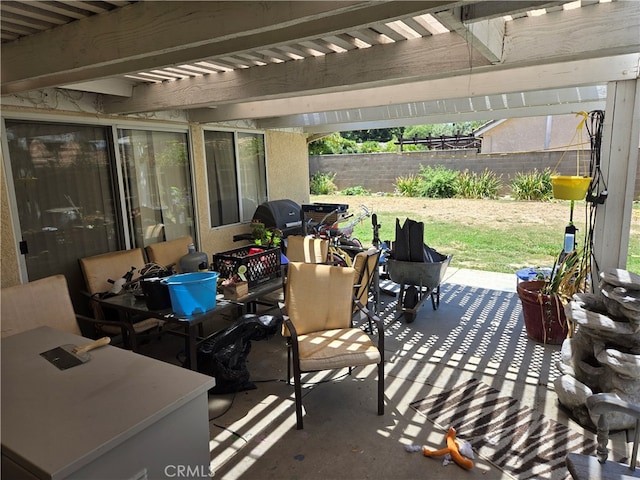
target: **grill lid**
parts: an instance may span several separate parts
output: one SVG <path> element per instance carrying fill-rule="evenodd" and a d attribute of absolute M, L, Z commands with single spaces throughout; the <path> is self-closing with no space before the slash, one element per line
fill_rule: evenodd
<path fill-rule="evenodd" d="M 285 237 L 292 234 L 301 234 L 302 230 L 301 213 L 301 207 L 295 202 L 289 199 L 282 199 L 262 203 L 256 210 L 253 217 L 253 221 L 258 221 L 262 223 L 268 228 L 276 228 L 282 231 Z"/>

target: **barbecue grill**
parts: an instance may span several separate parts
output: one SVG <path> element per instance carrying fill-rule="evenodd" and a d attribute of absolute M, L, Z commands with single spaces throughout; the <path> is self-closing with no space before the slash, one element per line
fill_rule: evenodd
<path fill-rule="evenodd" d="M 253 221 L 257 221 L 262 223 L 268 228 L 275 228 L 281 231 L 285 238 L 290 235 L 302 235 L 301 206 L 289 199 L 282 199 L 262 203 L 256 210 L 253 217 Z"/>

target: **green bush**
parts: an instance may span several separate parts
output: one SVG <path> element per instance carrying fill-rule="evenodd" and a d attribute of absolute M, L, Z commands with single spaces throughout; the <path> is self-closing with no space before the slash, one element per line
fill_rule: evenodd
<path fill-rule="evenodd" d="M 465 198 L 478 199 L 485 198 L 494 199 L 498 198 L 498 194 L 502 186 L 501 176 L 496 175 L 495 172 L 486 169 L 480 174 L 466 170 L 460 173 L 456 179 L 455 184 L 455 188 L 458 196 Z"/>
<path fill-rule="evenodd" d="M 376 153 L 381 152 L 381 148 L 378 142 L 374 141 L 366 141 L 361 144 L 358 145 L 358 149 L 359 153 Z"/>
<path fill-rule="evenodd" d="M 310 155 L 337 154 L 358 153 L 358 146 L 356 141 L 344 138 L 338 133 L 334 133 L 334 134 L 321 138 L 310 143 L 308 147 L 308 151 Z"/>
<path fill-rule="evenodd" d="M 455 183 L 458 176 L 459 172 L 447 168 L 441 165 L 425 167 L 421 165 L 419 175 L 420 181 L 419 188 L 419 196 L 434 198 L 453 198 L 456 194 L 456 190 Z"/>
<path fill-rule="evenodd" d="M 536 169 L 532 172 L 528 172 L 524 173 L 518 172 L 511 181 L 510 184 L 513 198 L 520 200 L 530 200 L 547 201 L 552 198 L 551 172 L 548 168 L 541 172 Z"/>
<path fill-rule="evenodd" d="M 421 182 L 420 178 L 414 175 L 410 175 L 405 177 L 397 177 L 394 183 L 395 193 L 402 196 L 412 197 L 416 197 L 420 196 L 420 191 L 419 187 Z"/>
<path fill-rule="evenodd" d="M 341 191 L 340 194 L 350 196 L 357 196 L 370 195 L 370 191 L 361 186 L 352 186 L 354 187 L 349 187 Z"/>
<path fill-rule="evenodd" d="M 395 136 L 391 139 L 391 140 L 385 143 L 381 150 L 382 152 L 393 153 L 399 152 L 399 145 L 394 144 L 397 140 Z"/>
<path fill-rule="evenodd" d="M 326 195 L 335 193 L 338 189 L 334 182 L 336 174 L 334 173 L 329 173 L 317 172 L 311 177 L 310 182 L 310 193 L 314 195 Z"/>

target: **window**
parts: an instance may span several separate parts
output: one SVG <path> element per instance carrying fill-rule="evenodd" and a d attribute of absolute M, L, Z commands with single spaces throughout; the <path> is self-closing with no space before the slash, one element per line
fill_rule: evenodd
<path fill-rule="evenodd" d="M 260 134 L 241 132 L 205 131 L 204 136 L 210 211 L 211 226 L 216 227 L 241 222 L 247 222 L 251 220 L 255 211 L 259 205 L 267 200 L 266 171 L 264 141 L 264 136 Z"/>
<path fill-rule="evenodd" d="M 166 240 L 171 240 L 188 235 L 194 237 L 194 219 L 187 142 L 187 133 L 182 133 L 125 129 L 118 129 L 118 141 L 123 167 L 124 184 L 129 226 L 134 245 L 140 247 Z"/>

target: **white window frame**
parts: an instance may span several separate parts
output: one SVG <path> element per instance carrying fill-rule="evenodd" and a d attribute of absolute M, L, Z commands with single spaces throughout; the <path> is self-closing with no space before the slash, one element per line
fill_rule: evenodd
<path fill-rule="evenodd" d="M 248 216 L 253 215 L 254 211 L 250 212 L 245 212 L 242 204 L 242 187 L 239 172 L 240 172 L 238 135 L 244 133 L 262 135 L 263 140 L 264 152 L 265 199 L 269 198 L 268 164 L 267 145 L 267 137 L 264 130 L 246 129 L 239 129 L 211 126 L 202 129 L 202 141 L 205 166 L 205 172 L 207 169 L 207 164 L 205 131 L 233 133 L 234 157 L 234 163 L 236 170 L 236 189 L 238 200 L 239 221 L 215 226 L 211 225 L 211 206 L 210 195 L 211 187 L 209 184 L 209 178 L 207 173 L 205 180 L 207 195 L 207 212 L 210 231 L 216 230 L 236 225 L 248 224 L 252 219 L 242 220 Z"/>

